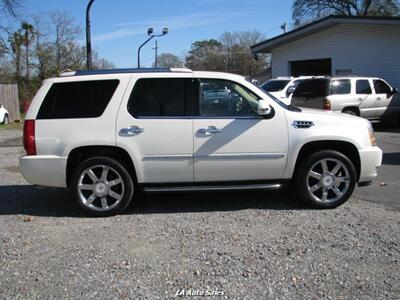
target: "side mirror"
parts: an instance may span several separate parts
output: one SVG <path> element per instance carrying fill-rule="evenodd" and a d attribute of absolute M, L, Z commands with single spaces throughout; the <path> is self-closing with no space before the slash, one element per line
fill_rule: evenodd
<path fill-rule="evenodd" d="M 289 86 L 286 92 L 287 95 L 290 95 L 291 94 L 295 91 L 296 87 L 292 85 L 293 86 Z"/>
<path fill-rule="evenodd" d="M 393 88 L 392 91 L 393 94 L 397 94 L 398 92 L 398 88 Z"/>
<path fill-rule="evenodd" d="M 272 110 L 272 108 L 266 100 L 262 100 L 262 99 L 258 101 L 258 103 L 257 114 L 261 116 L 267 116 L 271 114 Z"/>

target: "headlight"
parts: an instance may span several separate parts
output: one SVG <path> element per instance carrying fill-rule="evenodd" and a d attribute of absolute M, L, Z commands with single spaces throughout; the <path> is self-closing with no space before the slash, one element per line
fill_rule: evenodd
<path fill-rule="evenodd" d="M 370 142 L 372 146 L 376 146 L 376 136 L 372 125 L 371 122 L 368 121 L 368 125 L 369 125 L 368 127 Z"/>

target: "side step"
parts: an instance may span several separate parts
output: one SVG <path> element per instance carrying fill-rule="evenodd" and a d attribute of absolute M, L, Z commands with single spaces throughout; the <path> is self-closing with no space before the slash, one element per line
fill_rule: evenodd
<path fill-rule="evenodd" d="M 208 191 L 245 191 L 268 190 L 277 190 L 281 188 L 282 184 L 250 184 L 248 185 L 225 185 L 215 186 L 209 185 L 211 186 L 173 186 L 151 187 L 142 187 L 143 191 L 148 192 L 185 192 Z"/>

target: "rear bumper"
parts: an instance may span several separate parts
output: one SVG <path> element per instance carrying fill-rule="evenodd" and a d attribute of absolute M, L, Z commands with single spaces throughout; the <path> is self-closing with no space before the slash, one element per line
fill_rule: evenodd
<path fill-rule="evenodd" d="M 19 167 L 21 172 L 27 181 L 32 184 L 39 185 L 57 187 L 66 187 L 66 167 L 67 159 L 66 157 L 62 157 L 50 155 L 37 155 L 33 156 L 26 156 L 20 157 L 19 162 Z"/>
<path fill-rule="evenodd" d="M 381 167 L 382 159 L 382 150 L 379 148 L 375 146 L 371 147 L 369 147 L 359 151 L 361 166 L 359 182 L 363 182 L 371 180 L 377 176 L 377 169 L 380 165 Z"/>

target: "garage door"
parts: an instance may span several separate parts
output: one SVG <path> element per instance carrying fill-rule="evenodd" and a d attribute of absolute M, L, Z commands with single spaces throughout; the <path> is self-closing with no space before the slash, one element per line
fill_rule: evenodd
<path fill-rule="evenodd" d="M 297 77 L 298 76 L 311 76 L 332 75 L 332 65 L 331 58 L 327 58 L 323 59 L 308 60 L 294 61 L 290 61 L 290 70 L 291 76 Z"/>

